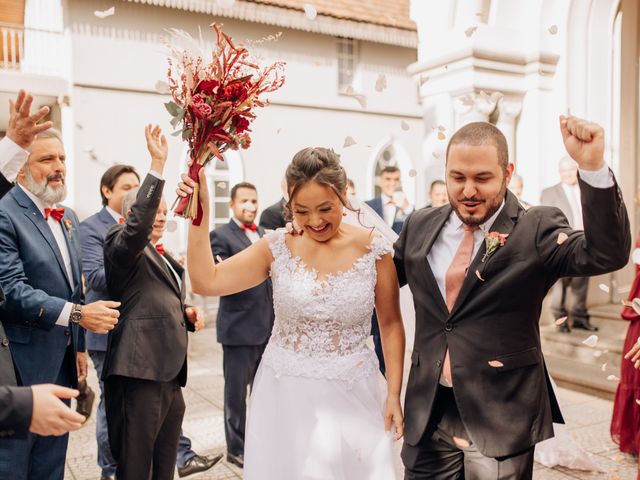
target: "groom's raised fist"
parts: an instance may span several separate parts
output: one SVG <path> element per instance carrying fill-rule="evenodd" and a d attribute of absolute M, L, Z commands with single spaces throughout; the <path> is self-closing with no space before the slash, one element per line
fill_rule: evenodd
<path fill-rule="evenodd" d="M 560 127 L 565 147 L 572 159 L 576 161 L 581 169 L 588 170 L 598 170 L 604 166 L 604 129 L 598 124 L 581 119 L 577 117 L 560 115 Z"/>

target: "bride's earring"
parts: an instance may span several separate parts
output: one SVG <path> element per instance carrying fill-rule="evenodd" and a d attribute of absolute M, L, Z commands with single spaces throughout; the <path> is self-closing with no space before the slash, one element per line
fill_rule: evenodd
<path fill-rule="evenodd" d="M 343 208 L 342 216 L 345 217 L 343 216 L 347 216 L 347 213 L 345 209 Z"/>

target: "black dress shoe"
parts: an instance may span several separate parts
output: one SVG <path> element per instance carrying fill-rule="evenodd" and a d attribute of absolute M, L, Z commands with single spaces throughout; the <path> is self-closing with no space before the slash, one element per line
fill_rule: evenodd
<path fill-rule="evenodd" d="M 244 462 L 244 458 L 242 454 L 236 455 L 229 453 L 227 453 L 227 457 L 226 458 L 227 462 L 237 466 L 237 467 L 242 468 L 243 468 Z"/>
<path fill-rule="evenodd" d="M 574 321 L 572 327 L 572 328 L 577 329 L 581 329 L 593 332 L 595 332 L 599 330 L 597 326 L 594 326 L 587 322 L 578 321 L 580 322 L 578 322 Z"/>
<path fill-rule="evenodd" d="M 202 472 L 208 470 L 221 460 L 223 456 L 222 454 L 218 454 L 210 457 L 206 456 L 196 455 L 192 457 L 187 461 L 183 467 L 178 467 L 178 474 L 180 478 L 196 473 Z"/>

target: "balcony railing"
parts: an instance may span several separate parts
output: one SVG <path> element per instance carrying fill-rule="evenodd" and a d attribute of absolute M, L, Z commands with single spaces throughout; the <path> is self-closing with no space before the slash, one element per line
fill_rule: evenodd
<path fill-rule="evenodd" d="M 68 59 L 70 54 L 68 44 L 64 32 L 31 28 L 13 24 L 0 23 L 0 70 L 11 70 L 23 73 L 67 77 L 70 71 Z"/>

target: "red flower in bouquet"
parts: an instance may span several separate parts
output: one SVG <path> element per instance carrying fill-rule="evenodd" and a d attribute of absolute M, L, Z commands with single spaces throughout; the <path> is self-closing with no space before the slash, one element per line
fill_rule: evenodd
<path fill-rule="evenodd" d="M 205 63 L 204 54 L 190 52 L 188 48 L 171 47 L 172 56 L 169 60 L 168 82 L 173 101 L 164 104 L 172 117 L 172 126 L 183 125 L 174 135 L 181 135 L 188 143 L 192 162 L 188 175 L 197 182 L 199 170 L 214 156 L 223 161 L 223 153 L 228 149 L 246 149 L 251 145 L 250 125 L 255 116 L 254 109 L 268 105 L 262 98 L 263 94 L 275 91 L 284 84 L 284 62 L 276 62 L 263 69 L 252 60 L 246 47 L 235 45 L 230 37 L 223 32 L 219 24 L 211 24 L 215 37 L 214 48 L 210 63 Z M 197 186 L 193 194 L 180 200 L 174 213 L 194 220 L 194 224 L 200 225 L 203 211 L 198 203 Z M 187 33 L 175 29 L 170 31 L 174 40 L 192 47 L 197 44 Z"/>

